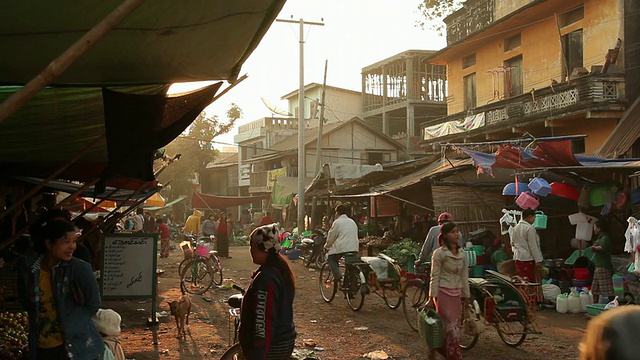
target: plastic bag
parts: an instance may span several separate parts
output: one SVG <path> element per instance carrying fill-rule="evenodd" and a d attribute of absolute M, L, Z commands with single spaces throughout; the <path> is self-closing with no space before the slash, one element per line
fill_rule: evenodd
<path fill-rule="evenodd" d="M 555 303 L 557 298 L 561 293 L 561 289 L 556 285 L 552 284 L 543 284 L 542 287 L 543 295 L 545 300 L 548 301 Z"/>
<path fill-rule="evenodd" d="M 614 300 L 606 304 L 604 309 L 607 310 L 615 308 L 619 306 L 618 297 L 617 295 Z"/>

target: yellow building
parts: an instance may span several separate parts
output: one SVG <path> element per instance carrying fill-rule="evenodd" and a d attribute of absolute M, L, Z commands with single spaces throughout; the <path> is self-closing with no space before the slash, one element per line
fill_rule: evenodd
<path fill-rule="evenodd" d="M 535 137 L 571 135 L 588 135 L 574 141 L 575 153 L 594 154 L 611 133 L 627 108 L 638 96 L 637 80 L 640 73 L 637 50 L 640 33 L 637 23 L 639 4 L 621 0 L 580 1 L 576 0 L 468 0 L 463 8 L 446 18 L 448 46 L 429 58 L 429 63 L 446 65 L 448 82 L 447 109 L 448 115 L 423 124 L 421 145 L 426 151 L 436 150 L 439 143 L 452 142 L 477 142 L 518 138 L 528 133 Z"/>

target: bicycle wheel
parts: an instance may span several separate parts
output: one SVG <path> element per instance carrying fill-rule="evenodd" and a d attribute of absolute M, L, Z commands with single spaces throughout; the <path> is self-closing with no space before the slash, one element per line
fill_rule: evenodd
<path fill-rule="evenodd" d="M 361 270 L 355 266 L 351 266 L 345 270 L 346 272 L 344 276 L 345 281 L 348 275 L 348 285 L 344 291 L 347 299 L 347 302 L 353 311 L 359 311 L 363 307 L 364 303 L 364 294 L 361 290 L 362 286 L 367 286 L 362 280 L 360 276 Z"/>
<path fill-rule="evenodd" d="M 242 350 L 240 345 L 241 344 L 237 343 L 230 348 L 221 356 L 220 360 L 238 360 L 245 359 L 244 355 L 242 354 Z"/>
<path fill-rule="evenodd" d="M 464 350 L 468 350 L 474 347 L 478 341 L 479 335 L 470 329 L 465 329 L 464 323 L 465 315 L 469 313 L 465 311 L 463 302 L 462 309 L 462 313 L 460 317 L 459 325 L 460 333 L 460 348 Z M 473 303 L 475 299 L 473 295 L 471 295 L 470 300 L 470 305 L 467 305 L 471 308 L 473 308 Z"/>
<path fill-rule="evenodd" d="M 382 284 L 382 292 L 384 300 L 388 307 L 392 309 L 396 309 L 400 307 L 403 297 L 403 292 L 401 288 L 401 284 L 399 279 Z"/>
<path fill-rule="evenodd" d="M 200 295 L 207 291 L 213 285 L 213 271 L 210 264 L 207 260 L 198 258 L 199 259 L 193 260 L 185 265 L 181 277 L 181 285 L 183 290 L 191 294 L 195 294 Z"/>
<path fill-rule="evenodd" d="M 504 343 L 512 347 L 516 347 L 522 344 L 525 340 L 527 335 L 526 330 L 526 326 L 524 322 L 508 322 L 500 321 L 495 325 L 499 336 Z"/>
<path fill-rule="evenodd" d="M 325 251 L 321 251 L 320 254 L 318 254 L 315 260 L 315 264 L 318 269 L 321 269 L 323 264 L 327 261 L 327 256 Z"/>
<path fill-rule="evenodd" d="M 417 332 L 418 330 L 419 309 L 426 301 L 428 296 L 427 287 L 428 286 L 422 279 L 412 279 L 404 286 L 402 297 L 402 305 L 405 318 L 413 330 Z"/>
<path fill-rule="evenodd" d="M 222 267 L 220 259 L 216 256 L 211 256 L 210 260 L 212 264 L 212 269 L 213 273 L 212 277 L 213 279 L 213 283 L 219 287 L 222 283 L 223 278 Z"/>
<path fill-rule="evenodd" d="M 184 258 L 180 263 L 178 269 L 178 273 L 180 277 L 181 275 L 185 265 L 189 262 L 193 260 L 194 259 L 190 259 Z"/>
<path fill-rule="evenodd" d="M 319 281 L 320 292 L 322 297 L 324 301 L 330 303 L 334 298 L 336 294 L 338 286 L 338 283 L 334 281 L 333 275 L 330 267 L 328 263 L 324 263 L 320 270 Z"/>

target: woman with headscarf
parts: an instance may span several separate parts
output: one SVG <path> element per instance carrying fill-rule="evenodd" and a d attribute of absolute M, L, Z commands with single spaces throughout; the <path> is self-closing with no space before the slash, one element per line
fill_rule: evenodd
<path fill-rule="evenodd" d="M 295 326 L 293 320 L 293 302 L 295 290 L 294 276 L 288 261 L 280 252 L 279 235 L 278 229 L 274 223 L 254 229 L 250 236 L 250 249 L 253 262 L 260 266 L 253 274 L 251 283 L 244 296 L 241 308 L 241 322 L 239 330 L 239 339 L 245 360 L 269 359 L 273 360 L 288 359 L 293 351 L 296 335 Z"/>
<path fill-rule="evenodd" d="M 435 308 L 442 320 L 444 326 L 445 336 L 444 347 L 437 350 L 448 360 L 457 360 L 462 359 L 460 344 L 460 330 L 459 326 L 462 309 L 462 299 L 468 302 L 470 295 L 468 280 L 468 261 L 458 242 L 459 238 L 458 228 L 454 222 L 446 222 L 441 228 L 439 239 L 440 246 L 433 253 L 431 264 L 431 273 L 429 295 L 429 299 L 426 305 L 429 308 Z M 435 358 L 434 349 L 429 349 L 429 359 Z"/>

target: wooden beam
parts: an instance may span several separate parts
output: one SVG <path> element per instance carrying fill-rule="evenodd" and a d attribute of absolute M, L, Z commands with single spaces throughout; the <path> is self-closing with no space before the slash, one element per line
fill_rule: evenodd
<path fill-rule="evenodd" d="M 41 90 L 59 76 L 80 57 L 88 51 L 98 42 L 102 39 L 117 25 L 144 2 L 146 0 L 125 0 L 115 9 L 53 61 L 40 73 L 14 94 L 0 104 L 0 123 L 18 110 L 23 105 L 37 94 Z"/>

